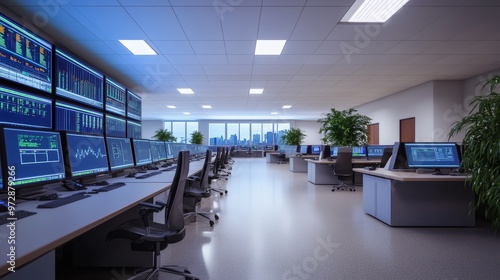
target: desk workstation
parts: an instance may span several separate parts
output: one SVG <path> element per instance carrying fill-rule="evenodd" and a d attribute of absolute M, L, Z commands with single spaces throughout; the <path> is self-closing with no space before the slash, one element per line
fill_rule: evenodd
<path fill-rule="evenodd" d="M 333 173 L 333 166 L 335 163 L 335 159 L 330 160 L 326 159 L 319 160 L 305 159 L 307 165 L 308 181 L 314 184 L 319 185 L 327 185 L 338 184 L 339 182 L 335 175 Z M 353 167 L 363 167 L 376 165 L 380 163 L 380 159 L 371 159 L 369 160 L 365 158 L 363 159 L 353 159 L 352 161 Z M 361 175 L 354 173 L 354 184 L 358 185 L 362 185 L 362 179 Z"/>

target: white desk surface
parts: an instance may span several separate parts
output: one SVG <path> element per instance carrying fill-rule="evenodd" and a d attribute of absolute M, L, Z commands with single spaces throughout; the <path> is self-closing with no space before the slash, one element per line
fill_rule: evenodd
<path fill-rule="evenodd" d="M 354 168 L 353 171 L 356 172 L 369 175 L 400 181 L 427 181 L 431 182 L 442 181 L 464 181 L 468 178 L 465 176 L 459 176 L 441 175 L 423 174 L 419 174 L 415 172 L 399 171 L 393 171 L 387 170 L 383 168 L 378 168 L 375 170 L 367 170 L 363 168 Z"/>
<path fill-rule="evenodd" d="M 368 165 L 372 164 L 376 164 L 380 163 L 380 159 L 373 159 L 367 160 L 366 158 L 362 158 L 358 159 L 357 158 L 353 158 L 352 161 L 353 164 L 368 164 Z M 323 159 L 321 160 L 305 159 L 305 161 L 306 161 L 317 164 L 334 164 L 336 161 L 336 159 L 330 160 Z"/>
<path fill-rule="evenodd" d="M 15 226 L 16 271 L 25 264 L 45 254 L 104 222 L 117 216 L 140 203 L 168 190 L 175 174 L 175 169 L 146 179 L 125 178 L 121 177 L 106 179 L 109 183 L 118 182 L 126 182 L 125 186 L 111 191 L 92 194 L 87 198 L 57 208 L 49 209 L 36 208 L 46 201 L 33 201 L 17 202 L 16 210 L 24 210 L 37 212 L 37 214 L 16 221 Z M 6 223 L 0 227 L 0 236 L 6 236 L 0 241 L 6 243 L 2 245 L 3 249 L 0 258 L 0 277 L 8 273 L 8 252 L 4 251 L 8 249 L 7 238 L 10 234 Z M 190 175 L 198 172 L 203 164 L 203 160 L 190 162 Z M 60 197 L 71 195 L 78 192 L 60 192 Z M 80 192 L 90 191 L 101 186 L 94 186 Z"/>

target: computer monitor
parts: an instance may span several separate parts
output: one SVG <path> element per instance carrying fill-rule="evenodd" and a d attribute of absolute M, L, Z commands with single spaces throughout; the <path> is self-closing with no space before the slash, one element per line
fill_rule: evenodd
<path fill-rule="evenodd" d="M 163 161 L 167 159 L 167 153 L 166 149 L 165 142 L 156 140 L 150 140 L 150 142 L 151 154 L 153 163 L 155 163 Z"/>
<path fill-rule="evenodd" d="M 4 167 L 5 171 L 11 169 L 15 170 L 15 180 L 10 181 L 8 185 L 18 188 L 32 186 L 41 186 L 44 184 L 56 182 L 65 179 L 65 174 L 64 163 L 61 139 L 59 132 L 42 130 L 11 128 L 5 127 L 1 131 L 4 144 L 0 152 L 5 156 Z M 7 172 L 3 176 L 5 186 L 7 183 Z"/>
<path fill-rule="evenodd" d="M 405 150 L 409 168 L 424 168 L 435 169 L 446 168 L 455 169 L 460 167 L 460 161 L 457 143 L 447 142 L 449 143 L 405 143 Z"/>
<path fill-rule="evenodd" d="M 321 151 L 321 145 L 312 145 L 311 148 L 311 153 L 309 154 L 314 155 L 319 155 Z"/>
<path fill-rule="evenodd" d="M 367 156 L 366 151 L 366 146 L 362 146 L 358 147 L 352 147 L 352 156 L 355 157 L 365 157 Z"/>
<path fill-rule="evenodd" d="M 387 170 L 393 170 L 408 169 L 408 165 L 406 155 L 405 146 L 406 142 L 395 142 L 393 146 L 392 153 L 389 160 L 386 165 Z"/>
<path fill-rule="evenodd" d="M 320 161 L 322 159 L 326 159 L 330 157 L 331 153 L 330 146 L 328 145 L 322 145 L 321 148 L 321 152 L 319 157 Z"/>
<path fill-rule="evenodd" d="M 105 132 L 106 136 L 119 137 L 126 137 L 126 120 L 123 118 L 111 116 L 107 114 L 105 118 L 105 123 L 106 127 Z"/>
<path fill-rule="evenodd" d="M 117 83 L 110 79 L 111 78 L 105 77 L 105 89 L 106 93 L 105 106 L 105 110 L 125 117 L 126 108 L 125 108 L 127 96 L 126 98 L 126 91 L 125 87 Z"/>
<path fill-rule="evenodd" d="M 57 130 L 92 134 L 103 135 L 103 111 L 91 110 L 77 104 L 73 104 L 57 101 L 55 103 L 56 110 L 55 111 L 55 129 Z"/>
<path fill-rule="evenodd" d="M 308 151 L 307 152 L 308 148 L 307 150 L 308 146 L 306 145 L 301 145 L 300 148 L 299 153 L 303 155 L 306 155 Z"/>
<path fill-rule="evenodd" d="M 330 146 L 330 157 L 332 158 L 336 158 L 338 154 L 338 146 Z"/>
<path fill-rule="evenodd" d="M 29 92 L 7 87 L 0 86 L 0 124 L 27 126 L 43 128 L 52 128 L 52 100 L 48 97 L 38 96 Z"/>
<path fill-rule="evenodd" d="M 171 143 L 165 143 L 165 146 L 167 155 L 167 159 L 172 159 L 174 157 L 171 146 Z M 213 149 L 212 151 L 214 151 Z"/>
<path fill-rule="evenodd" d="M 388 148 L 387 147 L 391 148 L 394 146 L 392 145 L 368 145 L 367 148 L 367 157 L 372 158 L 378 158 L 382 157 L 384 152 L 384 148 Z"/>
<path fill-rule="evenodd" d="M 386 147 L 383 149 L 383 153 L 381 158 L 380 161 L 380 167 L 385 167 L 387 163 L 391 157 L 393 152 L 393 148 L 391 145 L 390 147 Z"/>
<path fill-rule="evenodd" d="M 77 179 L 85 177 L 92 177 L 104 173 L 108 173 L 109 169 L 105 141 L 103 136 L 87 135 L 83 134 L 65 133 L 65 140 L 64 142 L 65 146 L 64 153 L 65 151 L 66 172 L 67 177 L 71 177 L 73 179 Z"/>
<path fill-rule="evenodd" d="M 132 139 L 133 152 L 134 158 L 135 166 L 142 166 L 150 164 L 152 164 L 151 150 L 150 147 L 149 140 L 143 139 Z"/>
<path fill-rule="evenodd" d="M 131 140 L 128 138 L 110 137 L 106 137 L 107 155 L 108 153 L 109 164 L 110 170 L 113 172 L 123 170 L 134 167 L 134 161 L 131 144 Z"/>

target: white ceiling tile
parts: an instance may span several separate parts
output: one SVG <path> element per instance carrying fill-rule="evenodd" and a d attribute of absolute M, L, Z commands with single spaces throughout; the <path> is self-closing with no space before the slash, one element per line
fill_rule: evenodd
<path fill-rule="evenodd" d="M 165 55 L 185 55 L 194 54 L 194 51 L 189 41 L 154 41 L 153 43 L 159 53 Z"/>
<path fill-rule="evenodd" d="M 160 7 L 156 6 L 152 7 L 140 7 L 135 6 L 131 7 L 127 7 L 126 10 L 134 19 L 141 29 L 143 30 L 150 40 L 187 40 L 186 36 L 171 7 Z M 163 28 L 156 28 L 160 26 Z"/>
<path fill-rule="evenodd" d="M 254 55 L 255 51 L 256 43 L 256 41 L 225 41 L 225 45 L 227 54 L 244 55 Z"/>
<path fill-rule="evenodd" d="M 146 35 L 123 7 L 90 7 L 87 6 L 83 7 L 78 7 L 77 11 L 87 18 L 87 20 L 92 24 L 85 26 L 97 36 L 104 40 L 108 40 L 115 39 L 113 40 L 126 39 L 146 39 Z"/>
<path fill-rule="evenodd" d="M 322 41 L 298 41 L 291 40 L 287 41 L 282 52 L 282 55 L 298 55 L 313 54 L 320 45 L 321 45 Z"/>
<path fill-rule="evenodd" d="M 197 55 L 198 60 L 200 64 L 228 64 L 226 55 Z"/>
<path fill-rule="evenodd" d="M 441 42 L 439 41 L 401 41 L 396 45 L 385 52 L 385 54 L 417 54 L 421 53 L 425 50 L 429 49 L 435 46 Z"/>
<path fill-rule="evenodd" d="M 324 40 L 348 10 L 348 7 L 305 7 L 303 10 L 297 23 L 290 39 L 293 40 Z"/>
<path fill-rule="evenodd" d="M 174 11 L 179 20 L 184 31 L 189 40 L 223 40 L 221 23 L 219 17 L 213 7 L 174 7 Z"/>
<path fill-rule="evenodd" d="M 290 37 L 301 13 L 302 8 L 298 7 L 263 7 L 261 13 L 261 17 L 259 25 L 259 31 L 257 39 L 264 40 L 288 40 Z"/>
<path fill-rule="evenodd" d="M 254 56 L 255 55 L 227 55 L 228 63 L 231 64 L 253 64 Z"/>
<path fill-rule="evenodd" d="M 239 7 L 231 12 L 225 14 L 221 21 L 222 23 L 222 27 L 225 40 L 251 40 L 255 41 L 257 38 L 258 26 L 259 24 L 260 8 L 254 7 Z"/>
<path fill-rule="evenodd" d="M 192 41 L 194 40 L 190 41 L 192 47 L 195 53 L 201 55 L 207 55 L 226 54 L 225 46 L 223 41 Z"/>

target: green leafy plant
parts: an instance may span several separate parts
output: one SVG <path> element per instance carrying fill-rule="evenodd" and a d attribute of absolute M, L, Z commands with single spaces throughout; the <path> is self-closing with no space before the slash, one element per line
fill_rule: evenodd
<path fill-rule="evenodd" d="M 319 132 L 323 134 L 323 138 L 321 140 L 326 144 L 340 146 L 361 146 L 366 144 L 368 139 L 367 134 L 367 125 L 370 124 L 371 118 L 360 114 L 354 109 L 345 110 L 341 111 L 331 108 L 331 112 L 324 114 L 324 118 L 318 120 L 321 125 Z"/>
<path fill-rule="evenodd" d="M 194 131 L 191 133 L 191 137 L 190 142 L 192 144 L 199 144 L 201 145 L 203 141 L 204 137 L 202 133 L 198 131 Z"/>
<path fill-rule="evenodd" d="M 482 88 L 489 87 L 490 94 L 483 96 L 476 96 L 471 101 L 471 112 L 461 120 L 454 123 L 448 135 L 450 138 L 461 132 L 466 132 L 463 139 L 464 151 L 462 158 L 461 167 L 468 173 L 471 186 L 476 195 L 476 200 L 470 205 L 476 210 L 481 208 L 486 219 L 491 220 L 494 230 L 500 230 L 500 116 L 500 94 L 495 92 L 495 88 L 500 84 L 500 76 L 496 76 L 486 81 Z"/>
<path fill-rule="evenodd" d="M 286 145 L 300 145 L 303 141 L 306 136 L 300 128 L 291 128 L 289 129 L 284 131 L 283 135 L 282 136 L 283 143 Z"/>
<path fill-rule="evenodd" d="M 161 141 L 172 142 L 177 142 L 177 138 L 173 135 L 174 134 L 166 129 L 158 129 L 160 130 L 156 130 L 155 133 L 152 137 L 153 138 Z"/>

